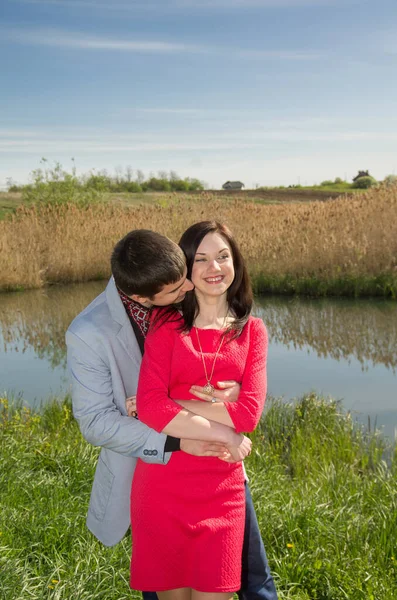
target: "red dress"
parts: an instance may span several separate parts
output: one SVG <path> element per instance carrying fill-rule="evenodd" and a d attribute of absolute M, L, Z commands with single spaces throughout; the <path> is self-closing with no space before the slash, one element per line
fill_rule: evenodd
<path fill-rule="evenodd" d="M 245 514 L 245 496 L 242 463 L 230 464 L 213 457 L 196 457 L 180 451 L 173 453 L 167 465 L 148 464 L 138 460 L 131 491 L 131 515 L 133 546 L 131 566 L 131 588 L 158 591 L 187 587 L 206 592 L 233 592 L 240 589 L 241 561 Z M 188 334 L 179 333 L 176 322 L 165 324 L 147 336 L 137 392 L 138 418 L 160 433 L 182 408 L 171 399 L 193 400 L 189 390 L 192 385 L 205 385 L 204 369 L 194 329 Z M 234 380 L 242 383 L 238 402 L 225 404 L 237 432 L 253 431 L 259 420 L 264 406 L 266 391 L 267 332 L 261 319 L 250 317 L 238 339 L 223 343 L 216 362 L 212 383 L 224 380 Z M 221 331 L 212 329 L 200 329 L 199 334 L 208 372 L 211 372 L 214 357 L 220 341 Z"/>

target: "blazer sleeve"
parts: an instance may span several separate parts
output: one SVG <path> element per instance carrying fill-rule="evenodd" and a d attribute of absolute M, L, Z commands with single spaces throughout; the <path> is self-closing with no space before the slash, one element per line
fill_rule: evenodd
<path fill-rule="evenodd" d="M 139 419 L 160 433 L 164 428 L 183 408 L 169 397 L 169 388 L 171 372 L 172 357 L 175 343 L 178 336 L 178 322 L 173 321 L 162 324 L 161 327 L 153 328 L 147 336 L 145 344 L 145 351 L 142 362 L 137 392 L 137 408 Z"/>
<path fill-rule="evenodd" d="M 72 391 L 73 412 L 83 436 L 87 441 L 95 446 L 100 446 L 130 457 L 137 457 L 149 463 L 161 463 L 168 462 L 171 454 L 164 452 L 166 436 L 155 432 L 142 422 L 135 419 L 121 414 L 114 401 L 111 373 L 105 357 L 101 357 L 99 348 L 94 349 L 75 332 L 68 330 L 66 336 L 68 371 L 70 376 Z"/>
<path fill-rule="evenodd" d="M 238 400 L 235 402 L 226 402 L 225 405 L 233 422 L 237 432 L 250 432 L 254 430 L 260 419 L 265 403 L 267 388 L 267 379 L 266 370 L 268 343 L 268 337 L 266 329 L 261 319 L 252 319 L 250 326 L 250 334 L 247 359 L 241 384 L 241 388 Z"/>

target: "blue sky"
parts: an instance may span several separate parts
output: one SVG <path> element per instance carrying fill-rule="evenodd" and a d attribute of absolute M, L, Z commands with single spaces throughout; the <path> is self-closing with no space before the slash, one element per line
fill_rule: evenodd
<path fill-rule="evenodd" d="M 79 172 L 130 167 L 145 173 L 174 170 L 181 176 L 199 177 L 211 187 L 220 187 L 225 180 L 242 180 L 246 186 L 315 183 L 338 176 L 350 180 L 359 169 L 368 169 L 378 179 L 397 170 L 397 0 L 0 0 L 0 83 L 0 187 L 4 186 L 8 177 L 24 183 L 43 157 L 69 168 L 73 157 Z"/>

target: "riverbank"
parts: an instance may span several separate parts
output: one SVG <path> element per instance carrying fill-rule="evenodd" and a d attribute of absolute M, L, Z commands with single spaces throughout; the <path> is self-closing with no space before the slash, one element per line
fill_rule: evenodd
<path fill-rule="evenodd" d="M 0 291 L 36 288 L 57 283 L 81 282 L 109 277 L 109 258 L 115 242 L 132 228 L 148 228 L 156 230 L 176 240 L 192 222 L 214 218 L 228 223 L 239 242 L 257 293 L 298 293 L 316 296 L 336 295 L 397 297 L 397 186 L 372 189 L 360 195 L 345 196 L 325 202 L 267 205 L 252 203 L 239 199 L 225 199 L 204 193 L 199 197 L 171 196 L 160 204 L 143 204 L 130 207 L 101 203 L 84 206 L 69 204 L 37 204 L 31 207 L 22 207 L 12 216 L 0 222 Z"/>
<path fill-rule="evenodd" d="M 280 600 L 393 600 L 397 595 L 397 524 L 394 516 L 397 506 L 396 477 L 396 457 L 390 459 L 388 467 L 383 461 L 386 443 L 378 434 L 365 432 L 354 427 L 349 417 L 340 413 L 339 405 L 310 395 L 294 406 L 273 403 L 253 436 L 254 451 L 246 462 L 252 492 L 269 559 L 280 593 Z M 128 591 L 130 538 L 113 548 L 103 548 L 85 528 L 85 514 L 98 450 L 83 442 L 67 401 L 48 405 L 40 415 L 23 409 L 11 410 L 3 398 L 0 405 L 0 487 L 1 491 L 0 534 L 0 591 L 5 599 L 40 598 L 125 600 L 140 597 Z"/>

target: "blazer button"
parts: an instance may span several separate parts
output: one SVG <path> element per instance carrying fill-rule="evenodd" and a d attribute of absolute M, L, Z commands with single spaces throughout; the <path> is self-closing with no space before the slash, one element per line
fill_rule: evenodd
<path fill-rule="evenodd" d="M 149 453 L 148 450 L 145 449 L 143 452 L 143 453 L 146 457 Z"/>
<path fill-rule="evenodd" d="M 158 453 L 158 451 L 157 450 L 153 450 L 153 455 L 155 455 L 155 457 Z"/>

